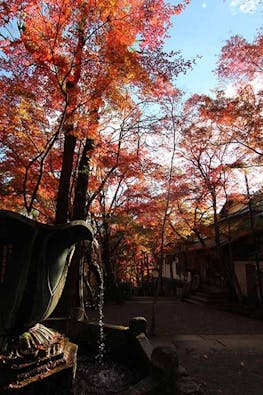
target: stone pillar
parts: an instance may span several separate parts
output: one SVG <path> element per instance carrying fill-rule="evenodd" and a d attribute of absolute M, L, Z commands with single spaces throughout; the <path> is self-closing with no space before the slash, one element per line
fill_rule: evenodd
<path fill-rule="evenodd" d="M 146 318 L 142 317 L 133 317 L 129 322 L 129 329 L 130 333 L 136 336 L 142 333 L 146 334 L 147 321 Z"/>
<path fill-rule="evenodd" d="M 151 361 L 154 367 L 157 368 L 164 377 L 165 384 L 166 388 L 164 393 L 172 393 L 170 394 L 176 393 L 177 385 L 177 372 L 179 363 L 177 354 L 175 349 L 171 347 L 165 346 L 157 346 L 153 351 L 151 357 Z"/>

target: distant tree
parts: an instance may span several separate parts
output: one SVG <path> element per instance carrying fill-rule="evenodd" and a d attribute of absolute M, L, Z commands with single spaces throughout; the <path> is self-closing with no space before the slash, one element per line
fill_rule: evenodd
<path fill-rule="evenodd" d="M 102 259 L 109 281 L 113 287 L 116 280 L 115 266 L 114 262 L 118 261 L 118 255 L 123 242 L 130 237 L 131 229 L 130 225 L 134 220 L 136 213 L 136 208 L 149 195 L 148 191 L 144 184 L 152 171 L 154 166 L 144 146 L 140 144 L 141 138 L 141 133 L 146 133 L 142 127 L 141 118 L 136 119 L 133 115 L 131 118 L 125 118 L 120 125 L 107 131 L 108 144 L 98 149 L 95 153 L 96 161 L 96 165 L 93 170 L 92 178 L 90 186 L 90 192 L 92 186 L 94 191 L 87 199 L 87 203 L 91 208 L 89 209 L 98 232 L 98 236 L 102 246 Z"/>
<path fill-rule="evenodd" d="M 221 51 L 216 72 L 222 82 L 227 83 L 231 82 L 236 87 L 236 94 L 230 98 L 225 96 L 223 91 L 219 91 L 215 99 L 206 98 L 202 107 L 202 112 L 207 115 L 220 126 L 228 141 L 239 145 L 240 150 L 243 148 L 248 151 L 250 158 L 262 161 L 262 101 L 262 97 L 263 93 L 261 88 L 263 79 L 263 61 L 262 53 L 263 39 L 262 30 L 259 30 L 253 42 L 249 42 L 241 36 L 232 36 L 226 43 Z"/>
<path fill-rule="evenodd" d="M 261 30 L 260 30 L 253 41 L 250 43 L 243 37 L 239 35 L 232 36 L 222 48 L 216 72 L 222 80 L 227 80 L 236 83 L 245 83 L 249 82 L 263 73 L 263 58 L 262 54 L 263 40 L 263 35 Z"/>
<path fill-rule="evenodd" d="M 223 259 L 221 248 L 221 237 L 218 214 L 221 207 L 224 201 L 226 192 L 232 184 L 230 174 L 231 165 L 236 162 L 234 154 L 229 145 L 220 144 L 220 134 L 210 126 L 200 126 L 193 124 L 183 131 L 182 140 L 180 144 L 180 155 L 185 162 L 185 176 L 190 178 L 195 190 L 198 191 L 197 196 L 203 196 L 206 200 L 205 204 L 209 207 L 213 218 L 214 240 L 216 248 L 216 263 L 218 270 L 222 270 L 224 274 L 228 279 L 230 284 L 232 284 L 233 278 L 233 273 L 231 269 Z"/>
<path fill-rule="evenodd" d="M 261 140 L 262 142 L 262 122 L 263 90 L 256 93 L 251 85 L 247 85 L 238 90 L 235 96 L 230 98 L 225 96 L 223 92 L 219 91 L 216 98 L 204 97 L 200 98 L 200 114 L 203 118 L 211 121 L 220 132 L 222 141 L 226 144 L 231 144 L 236 145 L 239 152 L 240 159 L 242 160 L 242 156 L 247 156 L 247 160 L 256 165 L 259 160 L 260 163 L 263 154 Z"/>

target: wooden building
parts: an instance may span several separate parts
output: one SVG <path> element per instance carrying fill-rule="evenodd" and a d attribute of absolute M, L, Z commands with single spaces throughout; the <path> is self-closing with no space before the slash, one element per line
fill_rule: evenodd
<path fill-rule="evenodd" d="M 209 226 L 207 234 L 211 234 L 204 239 L 204 245 L 194 237 L 190 238 L 184 242 L 177 243 L 171 255 L 166 257 L 166 264 L 163 273 L 163 277 L 169 277 L 169 271 L 172 264 L 173 278 L 187 278 L 195 288 L 203 284 L 208 284 L 231 289 L 245 297 L 251 300 L 263 299 L 262 283 L 263 267 L 263 192 L 254 194 L 250 199 L 245 198 L 236 200 L 232 199 L 227 201 L 220 213 L 218 217 L 218 221 L 220 238 L 220 251 L 218 251 L 215 241 L 213 224 Z"/>

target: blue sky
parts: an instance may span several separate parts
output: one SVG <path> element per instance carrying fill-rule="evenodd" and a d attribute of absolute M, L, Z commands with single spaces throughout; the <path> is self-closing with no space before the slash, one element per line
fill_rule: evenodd
<path fill-rule="evenodd" d="M 195 93 L 200 93 L 211 94 L 211 90 L 218 85 L 217 77 L 213 73 L 221 47 L 223 46 L 226 40 L 235 34 L 240 34 L 249 40 L 253 40 L 258 29 L 263 28 L 263 7 L 262 0 L 192 0 L 189 6 L 178 16 L 174 17 L 173 22 L 173 26 L 170 32 L 170 37 L 167 41 L 166 48 L 170 50 L 181 50 L 185 60 L 197 55 L 203 56 L 198 61 L 193 70 L 182 76 L 177 79 L 177 86 L 183 90 L 188 95 Z M 170 0 L 173 5 L 179 2 Z"/>

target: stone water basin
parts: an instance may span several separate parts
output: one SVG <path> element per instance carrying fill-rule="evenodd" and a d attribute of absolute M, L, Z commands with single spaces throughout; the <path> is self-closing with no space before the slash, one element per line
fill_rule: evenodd
<path fill-rule="evenodd" d="M 102 362 L 94 361 L 94 358 L 84 355 L 78 357 L 78 365 L 73 386 L 73 391 L 74 395 L 85 394 L 103 394 L 126 393 L 133 386 L 143 378 L 137 370 L 123 362 L 115 360 L 106 356 Z"/>
<path fill-rule="evenodd" d="M 165 362 L 167 366 L 167 372 L 164 372 L 162 366 L 158 366 L 159 362 L 158 350 L 153 352 L 153 348 L 149 340 L 146 335 L 146 320 L 142 317 L 136 317 L 131 320 L 128 327 L 116 325 L 104 324 L 105 354 L 102 360 L 98 353 L 99 346 L 98 346 L 100 330 L 99 325 L 95 323 L 83 321 L 77 321 L 58 319 L 50 319 L 45 322 L 45 325 L 52 327 L 65 335 L 74 343 L 78 344 L 78 356 L 76 373 L 71 393 L 75 395 L 105 394 L 133 395 L 156 394 L 156 395 L 173 393 L 174 379 L 174 369 L 178 369 L 178 358 L 171 354 Z M 153 363 L 152 356 L 153 356 L 156 363 Z M 170 379 L 172 374 L 173 378 L 171 383 Z"/>

